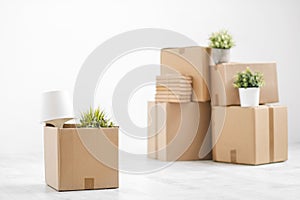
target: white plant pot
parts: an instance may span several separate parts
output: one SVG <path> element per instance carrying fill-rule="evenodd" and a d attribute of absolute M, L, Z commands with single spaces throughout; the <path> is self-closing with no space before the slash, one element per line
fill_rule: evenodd
<path fill-rule="evenodd" d="M 212 54 L 213 60 L 215 64 L 226 63 L 228 63 L 230 60 L 230 49 L 222 49 L 212 48 Z"/>
<path fill-rule="evenodd" d="M 261 88 L 239 88 L 239 94 L 241 107 L 254 107 L 259 105 L 260 89 Z"/>

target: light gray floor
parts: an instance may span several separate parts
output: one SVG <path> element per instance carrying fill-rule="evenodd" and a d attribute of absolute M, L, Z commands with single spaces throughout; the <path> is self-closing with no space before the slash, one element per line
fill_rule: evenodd
<path fill-rule="evenodd" d="M 295 145 L 289 148 L 289 161 L 282 163 L 271 164 L 259 166 L 251 166 L 217 163 L 210 161 L 177 162 L 166 168 L 157 172 L 149 174 L 136 175 L 125 173 L 120 173 L 120 188 L 112 190 L 79 191 L 69 192 L 57 192 L 48 187 L 44 183 L 44 169 L 42 155 L 0 155 L 0 200 L 12 199 L 37 199 L 41 200 L 48 199 L 64 200 L 69 199 L 76 200 L 91 199 L 128 199 L 132 200 L 137 199 L 141 200 L 154 199 L 224 199 L 300 199 L 300 145 Z M 147 160 L 147 165 L 156 165 L 158 161 L 151 160 Z"/>

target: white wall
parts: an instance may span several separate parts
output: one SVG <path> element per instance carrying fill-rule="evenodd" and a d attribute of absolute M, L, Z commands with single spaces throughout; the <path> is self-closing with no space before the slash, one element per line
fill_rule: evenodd
<path fill-rule="evenodd" d="M 42 91 L 54 89 L 65 89 L 72 91 L 79 70 L 86 57 L 100 44 L 111 37 L 122 32 L 139 28 L 160 28 L 169 29 L 183 34 L 203 45 L 207 44 L 208 34 L 221 28 L 227 28 L 233 33 L 237 44 L 232 53 L 232 59 L 236 61 L 277 61 L 278 65 L 279 86 L 281 103 L 287 105 L 289 109 L 289 143 L 300 142 L 299 125 L 300 112 L 298 99 L 300 92 L 298 85 L 299 78 L 300 16 L 299 10 L 300 2 L 296 0 L 272 0 L 268 1 L 258 0 L 247 1 L 197 0 L 188 1 L 170 0 L 161 0 L 143 1 L 137 0 L 121 1 L 102 1 L 54 0 L 50 1 L 34 0 L 0 0 L 0 74 L 1 96 L 0 101 L 1 121 L 1 128 L 0 153 L 37 152 L 42 152 L 42 128 L 39 122 L 39 99 Z M 145 53 L 141 56 L 128 55 L 130 57 L 121 59 L 115 66 L 119 65 L 126 69 L 126 64 L 135 65 L 154 63 L 159 63 L 158 52 Z M 130 106 L 131 116 L 141 116 L 145 113 L 145 101 L 150 95 L 144 96 L 140 94 L 153 93 L 153 88 L 141 90 L 134 98 L 140 101 Z M 121 144 L 122 148 L 134 151 L 146 151 L 145 142 L 132 141 L 127 143 L 125 138 Z M 142 117 L 133 117 L 134 122 L 142 126 L 146 124 L 146 119 Z M 135 111 L 141 111 L 135 115 Z"/>

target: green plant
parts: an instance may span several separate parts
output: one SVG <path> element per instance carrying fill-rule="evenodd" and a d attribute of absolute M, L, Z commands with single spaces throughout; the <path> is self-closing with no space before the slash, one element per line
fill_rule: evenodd
<path fill-rule="evenodd" d="M 235 44 L 233 40 L 232 35 L 229 34 L 227 30 L 219 30 L 221 31 L 212 33 L 210 37 L 209 38 L 210 42 L 209 46 L 212 48 L 223 49 L 229 49 L 234 46 L 235 46 Z"/>
<path fill-rule="evenodd" d="M 83 112 L 81 113 L 80 122 L 80 127 L 92 128 L 109 127 L 113 127 L 114 125 L 114 123 L 107 118 L 105 112 L 98 107 L 94 111 L 91 107 L 87 112 Z"/>
<path fill-rule="evenodd" d="M 263 74 L 259 72 L 252 72 L 248 66 L 247 69 L 244 71 L 237 73 L 235 77 L 235 82 L 234 80 L 233 86 L 236 88 L 243 88 L 260 87 L 264 85 L 264 83 Z"/>

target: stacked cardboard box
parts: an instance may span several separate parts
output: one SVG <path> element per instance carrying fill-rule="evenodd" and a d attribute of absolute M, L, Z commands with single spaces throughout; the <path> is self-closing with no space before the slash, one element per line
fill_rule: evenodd
<path fill-rule="evenodd" d="M 192 101 L 199 102 L 205 102 L 210 101 L 209 85 L 210 81 L 210 72 L 209 68 L 211 55 L 211 49 L 206 47 L 195 46 L 193 47 L 171 48 L 166 48 L 161 50 L 161 75 L 176 74 L 181 74 L 192 77 L 193 81 L 192 85 L 193 89 Z"/>
<path fill-rule="evenodd" d="M 237 73 L 243 71 L 248 67 L 252 70 L 263 73 L 265 82 L 265 85 L 261 88 L 260 97 L 260 104 L 275 103 L 279 101 L 276 63 L 225 63 L 216 65 L 210 67 L 211 81 L 211 98 L 212 106 L 219 106 L 240 105 L 239 95 L 237 89 L 233 87 L 234 77 Z"/>
<path fill-rule="evenodd" d="M 226 63 L 213 66 L 211 66 L 211 84 L 212 116 L 213 152 L 213 160 L 222 162 L 226 162 L 257 165 L 266 163 L 283 161 L 287 160 L 287 108 L 284 106 L 278 106 L 262 105 L 255 107 L 243 108 L 239 106 L 239 99 L 238 90 L 233 87 L 233 80 L 236 73 L 244 70 L 248 67 L 255 71 L 263 72 L 266 85 L 261 88 L 260 97 L 260 103 L 263 104 L 278 102 L 278 91 L 276 65 L 275 63 Z"/>
<path fill-rule="evenodd" d="M 165 161 L 188 160 L 211 159 L 211 140 L 210 121 L 211 111 L 210 98 L 208 90 L 209 76 L 209 69 L 210 49 L 201 47 L 189 47 L 185 48 L 170 48 L 161 50 L 161 76 L 157 78 L 157 85 L 156 102 L 148 102 L 148 155 L 149 157 Z M 168 96 L 162 95 L 166 92 Z"/>
<path fill-rule="evenodd" d="M 209 158 L 209 154 L 204 156 L 203 151 L 207 153 L 213 145 L 213 160 L 217 161 L 247 164 L 260 164 L 283 161 L 287 159 L 287 108 L 284 106 L 271 106 L 266 104 L 273 103 L 277 103 L 279 100 L 277 78 L 276 63 L 226 63 L 210 66 L 211 49 L 202 47 L 186 47 L 184 48 L 172 48 L 162 49 L 161 54 L 161 72 L 160 83 L 169 83 L 169 86 L 157 86 L 156 102 L 149 102 L 148 107 L 149 118 L 148 125 L 149 129 L 148 152 L 149 157 L 156 158 L 162 160 L 192 160 L 202 158 Z M 265 85 L 261 88 L 260 95 L 260 101 L 261 106 L 248 108 L 242 108 L 240 105 L 238 90 L 233 87 L 233 83 L 235 74 L 248 68 L 264 73 Z M 192 102 L 183 103 L 184 98 L 180 98 L 180 90 L 175 90 L 178 95 L 166 96 L 162 94 L 170 94 L 171 86 L 170 82 L 166 81 L 165 76 L 188 76 L 192 78 Z M 209 124 L 212 121 L 212 140 L 210 139 Z M 171 103 L 174 98 L 180 99 L 175 103 Z M 208 139 L 211 143 L 210 146 L 205 145 Z M 212 109 L 212 120 L 210 119 L 210 112 Z M 176 80 L 177 84 L 181 83 Z"/>
<path fill-rule="evenodd" d="M 182 103 L 170 103 L 148 102 L 148 132 L 149 136 L 148 143 L 148 153 L 149 157 L 165 161 L 188 160 L 211 159 L 211 148 L 210 141 L 206 144 L 204 143 L 206 135 L 209 137 L 210 131 L 209 127 L 211 111 L 210 104 L 209 102 L 203 103 L 196 102 Z M 203 153 L 200 154 L 201 146 Z"/>

